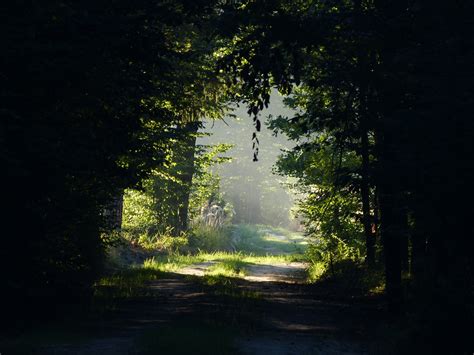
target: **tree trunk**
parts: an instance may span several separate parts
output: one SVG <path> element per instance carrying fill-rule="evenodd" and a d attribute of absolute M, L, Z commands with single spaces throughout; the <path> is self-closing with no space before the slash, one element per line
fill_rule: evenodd
<path fill-rule="evenodd" d="M 189 209 L 189 205 L 192 182 L 195 168 L 195 153 L 197 134 L 200 124 L 199 122 L 190 122 L 185 124 L 183 129 L 186 134 L 184 145 L 182 168 L 179 178 L 183 184 L 179 196 L 180 200 L 178 205 L 176 234 L 178 235 L 182 232 L 188 230 Z"/>
<path fill-rule="evenodd" d="M 362 174 L 361 189 L 362 208 L 363 216 L 363 224 L 366 243 L 366 262 L 369 268 L 373 268 L 375 265 L 375 235 L 372 230 L 370 210 L 370 194 L 369 171 L 369 146 L 367 130 L 363 126 L 361 129 L 361 147 L 362 167 L 361 176 Z"/>
<path fill-rule="evenodd" d="M 376 258 L 378 263 L 383 264 L 384 262 L 384 255 L 382 246 L 383 244 L 380 233 L 380 209 L 379 204 L 378 189 L 375 187 L 373 195 L 373 207 L 374 211 L 373 216 L 373 230 L 375 241 L 376 246 L 379 252 Z"/>
<path fill-rule="evenodd" d="M 377 142 L 377 151 L 379 159 L 379 167 L 377 175 L 381 225 L 381 236 L 384 248 L 385 266 L 386 290 L 389 306 L 392 312 L 397 313 L 399 310 L 402 298 L 401 289 L 401 277 L 400 234 L 403 229 L 404 208 L 401 196 L 401 184 L 398 176 L 399 166 L 396 141 L 396 136 L 386 126 L 382 135 L 379 131 Z"/>
<path fill-rule="evenodd" d="M 403 215 L 399 200 L 395 191 L 385 186 L 380 189 L 381 229 L 384 249 L 385 263 L 386 288 L 389 305 L 393 311 L 397 311 L 401 300 L 401 287 L 400 234 L 401 229 L 400 224 L 402 223 Z"/>
<path fill-rule="evenodd" d="M 401 217 L 400 247 L 401 269 L 402 272 L 409 272 L 409 239 L 408 216 L 405 208 Z"/>
<path fill-rule="evenodd" d="M 410 234 L 411 247 L 410 262 L 410 272 L 416 282 L 422 278 L 423 278 L 426 253 L 426 232 L 427 228 L 422 226 L 422 217 L 416 213 L 415 218 L 415 224 L 413 229 Z"/>

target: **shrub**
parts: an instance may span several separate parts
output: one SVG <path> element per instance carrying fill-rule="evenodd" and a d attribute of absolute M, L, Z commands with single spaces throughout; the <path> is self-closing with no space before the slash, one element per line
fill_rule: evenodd
<path fill-rule="evenodd" d="M 191 231 L 189 235 L 189 247 L 200 250 L 207 251 L 216 251 L 231 250 L 231 235 L 229 227 L 216 228 L 204 225 L 196 225 Z"/>

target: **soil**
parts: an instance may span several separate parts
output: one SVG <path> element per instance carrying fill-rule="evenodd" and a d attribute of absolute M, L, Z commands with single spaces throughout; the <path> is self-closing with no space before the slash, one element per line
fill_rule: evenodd
<path fill-rule="evenodd" d="M 324 290 L 301 282 L 305 263 L 295 263 L 271 265 L 256 265 L 249 268 L 247 279 L 236 281 L 235 287 L 230 293 L 220 292 L 218 288 L 204 285 L 196 280 L 196 276 L 202 275 L 212 262 L 193 265 L 184 269 L 178 274 L 151 283 L 147 286 L 154 297 L 124 302 L 115 313 L 114 317 L 99 324 L 90 324 L 87 328 L 93 339 L 75 345 L 71 344 L 43 347 L 36 353 L 45 354 L 79 354 L 84 355 L 139 354 L 136 345 L 136 340 L 146 329 L 164 329 L 171 326 L 179 328 L 179 324 L 212 324 L 218 327 L 233 329 L 236 352 L 242 354 L 367 354 L 370 348 L 369 325 L 381 315 L 377 305 L 350 299 L 332 300 Z M 251 295 L 246 298 L 237 295 Z"/>

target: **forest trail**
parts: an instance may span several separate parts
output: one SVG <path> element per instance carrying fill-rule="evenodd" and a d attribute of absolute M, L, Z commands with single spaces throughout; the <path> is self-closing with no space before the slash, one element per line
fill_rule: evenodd
<path fill-rule="evenodd" d="M 246 267 L 246 273 L 242 279 L 255 282 L 272 282 L 295 283 L 301 283 L 305 281 L 306 271 L 308 264 L 304 262 L 279 262 L 277 263 L 265 263 L 251 264 Z M 199 276 L 205 276 L 211 267 L 218 264 L 219 260 L 214 260 L 190 265 L 178 270 L 177 273 L 182 275 Z"/>
<path fill-rule="evenodd" d="M 153 296 L 122 304 L 113 318 L 102 323 L 85 325 L 85 329 L 92 338 L 77 344 L 66 344 L 44 348 L 36 353 L 43 354 L 119 355 L 132 354 L 303 354 L 366 354 L 368 346 L 367 329 L 368 319 L 374 317 L 375 308 L 368 306 L 345 301 L 332 300 L 318 296 L 319 290 L 310 285 L 299 283 L 239 280 L 229 288 L 202 284 L 195 276 L 175 274 L 166 278 L 150 283 L 148 287 Z"/>
<path fill-rule="evenodd" d="M 118 301 L 111 306 L 112 311 L 100 320 L 83 321 L 69 326 L 77 339 L 69 341 L 70 337 L 35 349 L 34 354 L 120 355 L 139 354 L 286 354 L 366 354 L 369 347 L 368 331 L 370 322 L 378 316 L 376 307 L 349 299 L 337 300 L 331 297 L 325 287 L 305 283 L 307 263 L 303 261 L 295 261 L 289 252 L 294 246 L 295 242 L 302 243 L 298 235 L 285 236 L 264 230 L 259 236 L 246 241 L 247 245 L 276 249 L 276 254 L 258 256 L 241 252 L 233 254 L 208 254 L 209 258 L 163 274 L 156 280 L 148 282 L 140 295 Z M 232 278 L 215 272 L 225 270 L 227 266 L 239 270 Z"/>
<path fill-rule="evenodd" d="M 273 282 L 296 283 L 300 283 L 304 282 L 306 274 L 307 263 L 301 262 L 290 262 L 288 263 L 259 264 L 250 265 L 247 269 L 248 274 L 243 278 L 246 280 L 256 282 Z"/>

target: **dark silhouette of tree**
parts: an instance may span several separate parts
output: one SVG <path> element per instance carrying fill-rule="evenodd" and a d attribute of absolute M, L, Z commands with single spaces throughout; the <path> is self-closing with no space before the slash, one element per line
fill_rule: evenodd
<path fill-rule="evenodd" d="M 260 121 L 258 114 L 269 104 L 271 90 L 277 88 L 299 112 L 292 117 L 273 118 L 272 127 L 298 142 L 298 146 L 279 161 L 281 172 L 299 175 L 303 184 L 321 186 L 320 195 L 313 192 L 305 203 L 312 216 L 327 222 L 327 234 L 357 241 L 363 231 L 367 265 L 373 267 L 377 262 L 374 230 L 380 235 L 389 307 L 396 314 L 405 309 L 405 296 L 416 301 L 418 316 L 429 324 L 422 334 L 433 333 L 432 351 L 469 352 L 469 328 L 462 325 L 471 320 L 474 283 L 473 231 L 471 221 L 473 132 L 474 24 L 471 18 L 474 8 L 472 1 L 446 1 L 330 0 L 321 1 L 257 0 L 224 2 L 200 0 L 81 2 L 47 0 L 42 2 L 8 1 L 0 6 L 2 53 L 0 60 L 1 93 L 0 162 L 5 172 L 4 224 L 0 266 L 9 306 L 15 299 L 31 307 L 11 308 L 9 313 L 29 312 L 37 302 L 53 301 L 66 294 L 68 299 L 85 295 L 99 273 L 105 249 L 114 241 L 107 227 L 108 206 L 127 188 L 136 187 L 164 168 L 173 152 L 177 169 L 172 171 L 185 187 L 164 189 L 156 201 L 159 208 L 172 210 L 166 223 L 181 231 L 187 228 L 190 187 L 195 165 L 197 123 L 208 115 L 220 117 L 228 101 L 245 102 L 254 124 L 254 160 L 258 160 Z M 327 220 L 323 206 L 330 208 Z M 410 282 L 403 283 L 402 272 Z"/>
<path fill-rule="evenodd" d="M 106 210 L 112 200 L 121 195 L 124 188 L 136 186 L 155 169 L 163 165 L 170 139 L 177 136 L 174 128 L 183 122 L 197 119 L 183 113 L 182 104 L 195 113 L 197 104 L 192 105 L 182 88 L 189 88 L 197 77 L 190 69 L 204 54 L 206 31 L 198 32 L 203 38 L 200 50 L 187 48 L 195 43 L 190 34 L 214 15 L 214 3 L 206 1 L 144 1 L 132 2 L 123 0 L 106 3 L 93 1 L 70 2 L 48 1 L 36 4 L 25 2 L 8 2 L 2 5 L 2 36 L 4 47 L 1 59 L 1 77 L 4 84 L 1 94 L 0 160 L 6 172 L 6 184 L 10 192 L 3 203 L 8 207 L 4 216 L 8 222 L 2 235 L 1 266 L 7 297 L 32 307 L 10 309 L 16 318 L 22 318 L 17 312 L 29 312 L 34 306 L 28 294 L 40 303 L 49 300 L 52 304 L 64 294 L 79 297 L 89 288 L 101 268 L 105 247 L 113 241 L 107 237 Z M 51 308 L 42 307 L 47 313 Z"/>
<path fill-rule="evenodd" d="M 409 268 L 409 254 L 417 286 L 426 292 L 417 301 L 426 305 L 424 315 L 439 318 L 430 320 L 437 332 L 457 335 L 456 349 L 467 349 L 465 328 L 461 326 L 449 329 L 440 322 L 442 318 L 450 319 L 451 324 L 465 324 L 469 313 L 467 303 L 454 306 L 454 299 L 463 300 L 472 299 L 472 252 L 472 228 L 465 213 L 469 208 L 451 209 L 446 206 L 462 206 L 461 190 L 468 194 L 472 190 L 467 182 L 472 180 L 472 169 L 467 169 L 472 143 L 473 122 L 468 118 L 472 110 L 471 90 L 473 43 L 468 35 L 473 29 L 467 14 L 472 12 L 472 4 L 465 2 L 429 3 L 425 1 L 404 2 L 382 1 L 324 1 L 292 2 L 276 1 L 252 1 L 229 10 L 226 21 L 240 25 L 233 33 L 232 49 L 221 65 L 242 82 L 250 110 L 257 112 L 265 105 L 270 88 L 275 87 L 288 94 L 301 83 L 314 92 L 305 105 L 305 113 L 283 123 L 298 137 L 305 137 L 312 133 L 328 132 L 343 146 L 358 136 L 358 147 L 363 163 L 361 168 L 364 223 L 367 240 L 368 262 L 373 262 L 368 224 L 367 181 L 373 181 L 378 200 L 377 205 L 385 266 L 387 296 L 392 311 L 399 313 L 403 298 L 401 272 Z M 373 153 L 373 170 L 366 162 Z M 367 137 L 371 137 L 372 146 L 367 148 Z"/>

